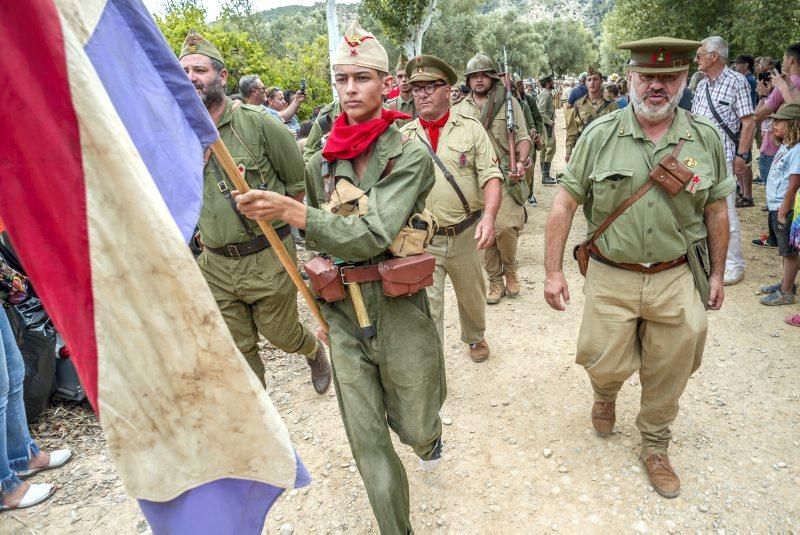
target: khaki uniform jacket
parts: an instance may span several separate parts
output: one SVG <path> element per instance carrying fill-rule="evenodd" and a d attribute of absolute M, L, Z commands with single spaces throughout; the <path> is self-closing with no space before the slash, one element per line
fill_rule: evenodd
<path fill-rule="evenodd" d="M 734 178 L 727 175 L 725 158 L 719 134 L 714 124 L 699 115 L 690 123 L 685 110 L 679 109 L 668 132 L 655 145 L 645 137 L 630 105 L 596 120 L 584 131 L 566 168 L 559 174 L 558 181 L 584 208 L 587 225 L 587 237 L 591 236 L 608 216 L 647 181 L 652 162 L 656 162 L 672 151 L 680 139 L 686 141 L 678 158 L 691 168 L 700 179 L 695 192 L 682 191 L 672 198 L 691 242 L 705 238 L 704 209 L 709 204 L 727 197 L 735 188 Z M 625 211 L 599 238 L 596 243 L 603 255 L 616 262 L 633 263 L 650 263 L 671 261 L 687 253 L 687 247 L 667 201 L 667 194 L 656 185 Z"/>
<path fill-rule="evenodd" d="M 262 106 L 240 105 L 233 110 L 233 100 L 227 99 L 224 112 L 217 126 L 220 136 L 237 165 L 243 166 L 245 172 L 244 177 L 250 187 L 265 189 L 284 195 L 295 195 L 304 192 L 303 171 L 303 161 L 294 137 L 281 122 L 264 111 Z M 203 201 L 199 222 L 201 237 L 205 245 L 218 248 L 230 244 L 245 242 L 251 239 L 229 201 L 218 188 L 218 183 L 223 179 L 229 190 L 235 189 L 212 155 L 204 170 Z M 246 218 L 247 224 L 253 234 L 262 235 L 257 222 Z M 274 221 L 273 225 L 276 229 L 286 224 L 281 221 Z"/>
<path fill-rule="evenodd" d="M 319 208 L 325 202 L 324 185 L 321 172 L 323 159 L 321 153 L 315 154 L 306 166 L 305 178 L 308 209 L 306 223 L 306 243 L 309 248 L 328 254 L 349 262 L 362 262 L 384 255 L 393 241 L 412 214 L 421 212 L 425 206 L 425 199 L 434 183 L 433 163 L 427 149 L 417 142 L 402 143 L 400 131 L 393 125 L 376 140 L 371 158 L 361 180 L 357 179 L 350 160 L 337 161 L 334 167 L 336 176 L 342 180 L 347 180 L 368 193 L 368 210 L 366 215 L 344 217 L 332 214 Z M 393 169 L 387 176 L 379 178 L 391 158 L 396 158 Z"/>
<path fill-rule="evenodd" d="M 483 208 L 483 197 L 482 188 L 493 178 L 502 179 L 496 156 L 488 135 L 481 124 L 472 117 L 452 110 L 447 122 L 441 129 L 436 153 L 453 176 L 469 204 L 470 213 Z M 438 165 L 434 162 L 435 183 L 426 201 L 426 208 L 436 216 L 440 226 L 452 226 L 464 220 L 466 215 L 458 196 Z M 420 123 L 418 118 L 401 128 L 402 133 L 412 139 L 423 139 L 425 143 L 430 144 L 427 133 Z"/>
<path fill-rule="evenodd" d="M 576 101 L 567 122 L 566 145 L 566 154 L 569 156 L 584 128 L 597 118 L 612 112 L 618 109 L 617 103 L 613 100 L 602 98 L 596 107 L 592 104 L 587 95 Z"/>
<path fill-rule="evenodd" d="M 412 97 L 407 101 L 402 100 L 402 95 L 398 95 L 398 96 L 387 101 L 384 106 L 385 108 L 406 113 L 412 116 L 412 120 L 416 118 L 417 114 L 413 97 Z M 395 123 L 398 127 L 401 127 L 411 121 L 409 120 L 403 121 L 398 119 Z"/>
<path fill-rule="evenodd" d="M 544 124 L 551 127 L 554 125 L 555 111 L 553 95 L 550 91 L 543 88 L 537 97 L 537 106 L 541 114 Z"/>

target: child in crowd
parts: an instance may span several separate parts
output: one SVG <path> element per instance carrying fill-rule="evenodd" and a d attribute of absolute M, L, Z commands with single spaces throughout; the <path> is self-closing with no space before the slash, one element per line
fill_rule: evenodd
<path fill-rule="evenodd" d="M 790 230 L 792 226 L 795 202 L 800 185 L 800 104 L 784 104 L 770 117 L 774 119 L 773 128 L 774 137 L 783 142 L 774 158 L 767 182 L 767 204 L 769 211 L 769 222 L 777 238 L 779 254 L 784 260 L 782 282 L 762 287 L 761 292 L 767 294 L 759 302 L 769 306 L 793 304 L 797 288 L 795 281 L 800 263 L 798 252 L 800 228 L 795 233 L 795 240 L 790 240 Z"/>

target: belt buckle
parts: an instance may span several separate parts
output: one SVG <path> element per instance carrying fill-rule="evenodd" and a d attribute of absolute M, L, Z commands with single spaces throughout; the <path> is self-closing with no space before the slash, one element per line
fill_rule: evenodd
<path fill-rule="evenodd" d="M 230 256 L 231 257 L 240 259 L 242 256 L 238 249 L 237 245 L 233 244 L 229 245 L 224 246 L 227 250 Z"/>
<path fill-rule="evenodd" d="M 449 227 L 445 227 L 445 235 L 448 237 L 456 237 L 457 235 L 455 226 L 447 226 Z"/>
<path fill-rule="evenodd" d="M 224 180 L 222 180 L 217 183 L 217 186 L 219 190 L 222 194 L 225 194 L 229 192 L 227 185 Z"/>
<path fill-rule="evenodd" d="M 340 276 L 343 284 L 346 285 L 353 284 L 350 282 L 346 281 L 345 277 L 345 273 L 347 269 L 348 270 L 354 269 L 355 266 L 341 266 L 339 267 L 340 271 Z"/>

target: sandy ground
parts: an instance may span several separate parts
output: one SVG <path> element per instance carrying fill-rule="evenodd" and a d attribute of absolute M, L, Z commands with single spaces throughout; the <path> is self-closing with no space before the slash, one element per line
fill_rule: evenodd
<path fill-rule="evenodd" d="M 606 533 L 610 532 L 673 533 L 800 532 L 800 393 L 800 331 L 783 323 L 783 316 L 800 307 L 766 307 L 758 304 L 758 286 L 780 280 L 781 265 L 774 249 L 760 249 L 749 244 L 765 227 L 764 186 L 755 186 L 757 207 L 739 210 L 748 269 L 743 283 L 727 288 L 724 309 L 709 313 L 709 333 L 703 366 L 690 380 L 673 433 L 670 457 L 683 482 L 682 496 L 667 501 L 651 490 L 638 458 L 640 438 L 635 425 L 640 390 L 636 375 L 623 387 L 617 407 L 617 433 L 606 440 L 595 436 L 588 416 L 593 396 L 585 373 L 573 360 L 582 307 L 582 280 L 572 259 L 565 262 L 573 302 L 564 314 L 549 309 L 542 298 L 544 221 L 556 189 L 536 186 L 540 207 L 533 209 L 518 250 L 523 293 L 488 309 L 488 338 L 493 356 L 481 365 L 472 364 L 458 338 L 456 303 L 451 291 L 446 307 L 448 398 L 444 408 L 446 449 L 443 463 L 432 473 L 420 473 L 411 449 L 395 442 L 409 473 L 413 524 L 419 533 Z M 304 361 L 267 348 L 269 395 L 286 421 L 295 444 L 315 481 L 308 487 L 286 493 L 270 512 L 264 533 L 377 533 L 377 528 L 359 475 L 354 466 L 333 392 L 320 397 L 312 390 Z M 109 458 L 99 428 L 85 405 L 57 404 L 31 429 L 45 447 L 68 446 L 75 450 L 76 460 L 60 471 L 38 476 L 37 481 L 56 481 L 61 489 L 49 504 L 31 510 L 0 514 L 1 533 L 144 533 L 150 531 L 134 501 L 128 498 Z M 569 244 L 577 243 L 584 224 L 578 217 Z M 564 161 L 560 150 L 553 165 L 559 170 Z M 564 140 L 563 120 L 557 132 L 559 146 Z"/>

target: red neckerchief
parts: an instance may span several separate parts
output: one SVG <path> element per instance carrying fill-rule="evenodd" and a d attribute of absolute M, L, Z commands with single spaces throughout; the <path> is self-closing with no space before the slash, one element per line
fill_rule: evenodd
<path fill-rule="evenodd" d="M 383 109 L 381 117 L 356 125 L 348 125 L 347 116 L 343 111 L 336 119 L 322 153 L 323 158 L 330 162 L 337 160 L 350 160 L 362 153 L 397 119 L 411 119 L 410 115 L 398 111 Z"/>
<path fill-rule="evenodd" d="M 431 146 L 435 152 L 437 152 L 439 136 L 442 128 L 446 123 L 449 117 L 450 111 L 449 110 L 441 117 L 437 120 L 433 121 L 427 121 L 419 117 L 420 124 L 425 130 L 431 142 Z"/>

